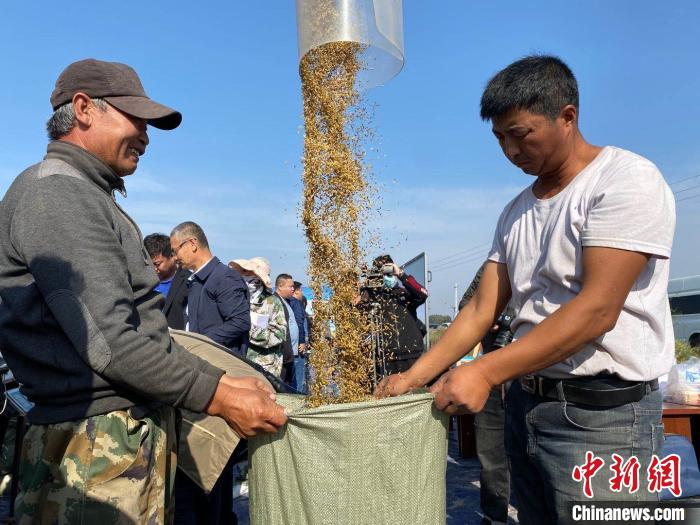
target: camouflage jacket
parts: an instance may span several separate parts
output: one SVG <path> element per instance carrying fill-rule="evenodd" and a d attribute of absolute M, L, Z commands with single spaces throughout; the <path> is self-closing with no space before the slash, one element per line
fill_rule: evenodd
<path fill-rule="evenodd" d="M 251 302 L 250 308 L 251 312 L 251 327 L 249 335 L 250 339 L 250 346 L 254 348 L 263 348 L 268 350 L 266 351 L 281 349 L 287 335 L 287 325 L 284 306 L 279 298 L 275 295 L 265 290 L 258 299 L 258 302 Z M 256 323 L 254 318 L 257 316 L 267 316 L 267 322 L 265 327 L 260 327 L 266 323 Z"/>

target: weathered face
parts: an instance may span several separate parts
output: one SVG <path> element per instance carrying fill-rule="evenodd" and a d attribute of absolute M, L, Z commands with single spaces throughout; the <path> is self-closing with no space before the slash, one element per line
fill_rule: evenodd
<path fill-rule="evenodd" d="M 147 121 L 127 114 L 109 105 L 106 111 L 97 110 L 92 112 L 93 118 L 90 128 L 91 137 L 89 151 L 99 158 L 120 176 L 130 175 L 136 170 L 140 157 L 145 153 L 149 140 L 147 132 Z"/>
<path fill-rule="evenodd" d="M 170 237 L 171 248 L 177 263 L 181 265 L 182 267 L 193 271 L 197 269 L 195 252 L 196 248 L 196 240 L 192 238 L 181 238 L 174 236 Z"/>
<path fill-rule="evenodd" d="M 515 165 L 528 174 L 538 176 L 545 176 L 558 170 L 562 165 L 570 153 L 569 138 L 574 128 L 571 120 L 561 116 L 553 121 L 545 116 L 532 113 L 526 110 L 516 109 L 503 116 L 494 118 L 492 124 L 492 129 L 506 157 Z"/>
<path fill-rule="evenodd" d="M 293 294 L 293 279 L 284 279 L 277 285 L 276 290 L 277 294 L 281 297 L 286 298 L 284 299 L 290 298 Z"/>
<path fill-rule="evenodd" d="M 153 265 L 160 281 L 165 281 L 173 277 L 177 269 L 177 263 L 176 256 L 167 257 L 162 254 L 156 254 L 152 259 Z"/>

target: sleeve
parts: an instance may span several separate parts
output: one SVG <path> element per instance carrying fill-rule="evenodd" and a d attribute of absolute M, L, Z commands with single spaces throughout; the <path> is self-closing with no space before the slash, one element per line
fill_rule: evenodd
<path fill-rule="evenodd" d="M 417 307 L 425 303 L 428 297 L 428 293 L 426 289 L 419 284 L 413 276 L 403 273 L 400 279 L 406 290 L 413 305 L 413 306 Z"/>
<path fill-rule="evenodd" d="M 593 246 L 614 248 L 645 253 L 663 258 L 670 256 L 675 224 L 675 203 L 673 194 L 656 167 L 648 161 L 629 163 L 601 178 L 593 191 L 581 235 L 582 246 Z"/>
<path fill-rule="evenodd" d="M 135 306 L 126 257 L 119 239 L 112 207 L 102 196 L 86 190 L 84 181 L 63 176 L 51 176 L 38 182 L 32 192 L 19 203 L 11 227 L 12 240 L 26 262 L 34 279 L 50 310 L 79 355 L 93 371 L 111 382 L 163 403 L 202 411 L 213 396 L 222 371 L 202 361 L 171 341 L 164 320 L 160 337 L 138 331 L 133 323 Z M 162 382 L 153 378 L 168 378 Z"/>
<path fill-rule="evenodd" d="M 250 306 L 247 289 L 242 279 L 228 270 L 222 277 L 217 287 L 216 300 L 217 308 L 224 322 L 203 334 L 217 342 L 226 346 L 241 339 L 248 334 L 251 326 L 250 313 Z"/>
<path fill-rule="evenodd" d="M 503 225 L 507 211 L 511 207 L 508 205 L 501 214 L 497 223 L 491 247 L 486 260 L 506 264 L 506 251 L 505 234 Z"/>
<path fill-rule="evenodd" d="M 263 348 L 271 348 L 280 345 L 286 340 L 287 330 L 287 325 L 284 313 L 284 307 L 278 298 L 273 295 L 265 298 L 265 306 L 269 305 L 269 318 L 267 328 L 261 328 L 252 325 L 250 333 L 250 342 L 253 344 Z"/>

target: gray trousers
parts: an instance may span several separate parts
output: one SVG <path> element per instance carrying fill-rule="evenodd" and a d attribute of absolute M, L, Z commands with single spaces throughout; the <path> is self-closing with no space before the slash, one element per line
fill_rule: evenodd
<path fill-rule="evenodd" d="M 508 510 L 510 494 L 510 477 L 508 461 L 505 446 L 505 411 L 501 385 L 492 389 L 483 410 L 475 415 L 475 431 L 477 456 L 481 465 L 480 482 L 480 503 L 483 514 L 492 522 L 506 522 L 508 517 Z"/>

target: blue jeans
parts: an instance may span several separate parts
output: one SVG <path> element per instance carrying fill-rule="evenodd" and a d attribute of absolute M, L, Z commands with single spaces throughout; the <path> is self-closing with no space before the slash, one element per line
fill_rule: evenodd
<path fill-rule="evenodd" d="M 612 408 L 598 408 L 567 403 L 560 384 L 558 391 L 558 400 L 543 400 L 523 391 L 519 382 L 515 380 L 506 398 L 506 446 L 511 466 L 511 480 L 517 502 L 519 522 L 523 525 L 545 525 L 571 522 L 571 502 L 630 501 L 658 501 L 658 494 L 647 492 L 647 469 L 653 454 L 660 454 L 663 441 L 662 410 L 662 395 L 660 390 L 652 391 L 647 385 L 647 393 L 640 401 Z M 611 491 L 609 485 L 613 453 L 620 454 L 625 462 L 635 455 L 640 462 L 639 490 L 631 495 L 625 486 L 619 494 Z M 572 472 L 574 467 L 585 463 L 587 450 L 604 460 L 605 464 L 592 479 L 593 499 L 586 498 L 583 493 L 583 482 L 573 481 Z"/>
<path fill-rule="evenodd" d="M 294 356 L 294 379 L 293 388 L 304 394 L 307 394 L 306 367 L 307 359 L 304 357 Z"/>

